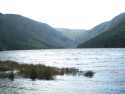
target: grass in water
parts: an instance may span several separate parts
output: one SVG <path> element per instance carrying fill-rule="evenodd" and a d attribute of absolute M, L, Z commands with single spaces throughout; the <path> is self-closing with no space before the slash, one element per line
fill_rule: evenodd
<path fill-rule="evenodd" d="M 70 74 L 74 75 L 79 72 L 79 70 L 74 68 L 59 68 L 47 66 L 40 64 L 34 64 L 36 65 L 30 64 L 21 64 L 17 62 L 13 61 L 0 61 L 0 73 L 3 73 L 4 71 L 4 76 L 6 72 L 6 76 L 4 77 L 7 77 L 11 79 L 12 80 L 13 80 L 15 76 L 13 75 L 15 75 L 14 71 L 16 71 L 16 75 L 23 77 L 33 79 L 31 80 L 40 79 L 50 80 L 54 79 L 55 76 L 58 75 Z"/>

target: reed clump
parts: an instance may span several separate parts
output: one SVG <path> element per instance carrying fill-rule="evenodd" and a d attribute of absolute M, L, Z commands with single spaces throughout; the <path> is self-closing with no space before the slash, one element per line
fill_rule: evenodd
<path fill-rule="evenodd" d="M 59 68 L 47 66 L 40 64 L 23 64 L 13 61 L 8 61 L 10 60 L 6 61 L 0 61 L 0 73 L 3 73 L 3 71 L 5 75 L 6 72 L 10 74 L 6 74 L 9 76 L 5 76 L 13 80 L 16 74 L 17 75 L 23 77 L 33 79 L 31 80 L 40 79 L 50 80 L 55 79 L 53 78 L 57 75 L 72 74 L 74 75 L 75 74 L 78 72 L 79 72 L 79 70 L 74 68 Z M 7 72 L 8 71 L 10 72 Z M 17 72 L 14 72 L 15 71 Z M 2 78 L 2 75 L 1 76 Z"/>

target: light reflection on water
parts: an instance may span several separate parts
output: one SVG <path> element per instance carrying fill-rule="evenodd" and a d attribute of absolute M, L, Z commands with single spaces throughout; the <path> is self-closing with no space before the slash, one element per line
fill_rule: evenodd
<path fill-rule="evenodd" d="M 62 76 L 58 76 L 57 75 L 56 80 L 46 81 L 48 80 L 40 80 L 32 81 L 29 79 L 18 78 L 13 81 L 11 81 L 7 79 L 0 79 L 0 94 L 125 94 L 125 49 L 68 49 L 64 50 L 35 50 L 23 51 L 25 50 L 19 51 L 4 51 L 0 52 L 0 60 L 14 60 L 18 61 L 22 63 L 38 63 L 59 67 L 74 67 L 78 68 L 82 70 L 92 70 L 96 72 L 95 76 L 92 78 L 87 78 L 83 76 L 65 76 L 67 75 Z"/>

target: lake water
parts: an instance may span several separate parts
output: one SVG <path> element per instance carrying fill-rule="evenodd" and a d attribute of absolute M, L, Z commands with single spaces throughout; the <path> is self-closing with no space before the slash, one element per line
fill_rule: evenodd
<path fill-rule="evenodd" d="M 62 49 L 56 50 L 30 50 L 10 51 L 1 51 L 0 54 L 0 60 L 12 60 L 17 61 L 21 63 L 45 64 L 46 65 L 60 67 L 73 67 L 77 68 L 81 70 L 92 70 L 96 73 L 95 74 L 93 78 L 89 78 L 82 76 L 68 76 L 66 75 L 62 76 L 58 76 L 57 75 L 56 80 L 49 80 L 51 81 L 44 80 L 40 80 L 32 81 L 29 79 L 18 78 L 13 81 L 11 81 L 7 79 L 0 79 L 0 94 L 125 94 L 125 50 L 124 48 L 122 49 L 68 49 L 60 50 Z"/>

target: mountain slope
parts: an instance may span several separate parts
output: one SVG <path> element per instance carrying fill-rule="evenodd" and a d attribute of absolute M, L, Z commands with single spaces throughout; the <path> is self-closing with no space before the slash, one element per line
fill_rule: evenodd
<path fill-rule="evenodd" d="M 74 41 L 75 41 L 75 42 L 77 45 L 83 43 L 84 43 L 89 40 L 102 33 L 110 27 L 110 23 L 109 22 L 105 22 L 96 26 L 90 30 L 78 29 L 79 30 L 75 29 L 77 30 L 73 29 L 72 31 L 72 29 L 58 28 L 57 30 L 63 33 L 65 37 L 66 36 L 68 38 L 69 38 Z"/>
<path fill-rule="evenodd" d="M 83 43 L 84 43 L 89 40 L 97 36 L 98 35 L 99 35 L 104 32 L 106 31 L 104 30 L 106 30 L 110 27 L 110 23 L 109 22 L 105 22 L 96 26 L 90 30 L 87 31 L 83 34 L 81 34 L 80 39 L 80 44 Z"/>
<path fill-rule="evenodd" d="M 38 22 L 22 16 L 13 14 L 0 14 L 0 50 L 8 50 L 25 49 L 33 49 L 50 48 L 66 48 L 73 47 L 74 45 L 74 43 L 70 40 L 64 36 L 59 32 L 55 30 L 55 29 L 44 23 Z"/>
<path fill-rule="evenodd" d="M 81 39 L 82 41 L 81 37 L 88 32 L 85 32 L 88 30 L 80 29 L 73 29 L 61 28 L 57 28 L 56 30 L 61 32 L 63 35 L 72 40 L 77 44 L 81 43 Z"/>
<path fill-rule="evenodd" d="M 110 27 L 103 32 L 103 33 L 99 35 L 94 38 L 91 39 L 86 42 L 79 45 L 78 47 L 82 48 L 86 47 L 84 48 L 114 48 L 125 47 L 125 13 L 123 13 L 119 15 L 110 21 Z"/>

